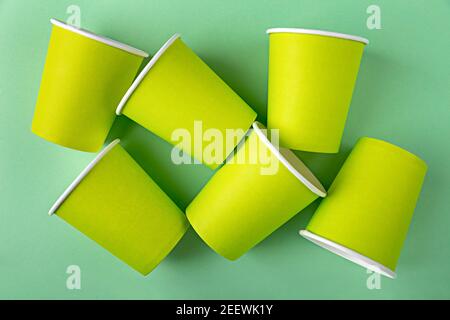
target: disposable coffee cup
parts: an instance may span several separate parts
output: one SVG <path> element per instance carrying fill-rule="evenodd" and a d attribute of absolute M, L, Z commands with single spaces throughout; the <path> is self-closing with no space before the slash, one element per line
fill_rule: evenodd
<path fill-rule="evenodd" d="M 232 156 L 215 174 L 187 208 L 186 212 L 188 220 L 199 235 L 211 248 L 224 257 L 231 260 L 237 259 L 319 197 L 326 197 L 326 192 L 321 184 L 309 169 L 288 149 L 278 148 L 269 139 L 264 127 L 256 121 L 252 127 L 253 129 L 245 141 Z"/>
<path fill-rule="evenodd" d="M 124 44 L 95 34 L 86 30 L 73 27 L 55 19 L 51 19 L 52 29 L 50 40 L 32 125 L 32 132 L 49 141 L 70 148 L 90 152 L 96 152 L 102 147 L 105 140 L 115 118 L 115 108 L 135 77 L 144 58 L 148 57 L 147 53 Z"/>
<path fill-rule="evenodd" d="M 395 278 L 397 264 L 423 182 L 427 169 L 426 163 L 416 156 L 401 148 L 381 140 L 366 137 L 360 139 L 349 156 L 329 189 L 327 198 L 323 200 L 305 230 L 299 231 L 302 236 L 320 246 L 357 264 L 391 278 Z"/>
<path fill-rule="evenodd" d="M 329 153 L 338 153 L 354 88 L 364 48 L 368 40 L 361 37 L 327 31 L 303 29 L 279 28 L 266 30 L 270 38 L 268 104 L 268 127 L 280 129 L 280 144 L 287 148 L 312 152 Z"/>
<path fill-rule="evenodd" d="M 119 144 L 118 139 L 111 143 L 87 166 L 50 209 L 49 214 L 55 214 L 96 242 L 117 257 L 142 274 L 147 275 L 166 257 L 186 232 L 189 224 L 184 214 L 160 188 Z"/>
<path fill-rule="evenodd" d="M 212 70 L 181 40 L 180 35 L 175 34 L 160 49 L 146 66 L 129 89 L 118 106 L 116 111 L 118 115 L 123 114 L 154 133 L 171 144 L 175 145 L 198 161 L 205 164 L 214 169 L 221 165 L 234 148 L 244 136 L 256 118 L 256 113 Z M 214 135 L 222 138 L 226 137 L 227 130 L 234 130 L 236 134 L 234 141 L 228 141 L 221 144 L 216 153 L 207 153 L 208 143 L 202 143 L 202 134 L 196 127 L 201 127 L 201 132 L 214 131 Z M 190 141 L 180 143 L 177 139 L 178 134 L 189 137 Z"/>

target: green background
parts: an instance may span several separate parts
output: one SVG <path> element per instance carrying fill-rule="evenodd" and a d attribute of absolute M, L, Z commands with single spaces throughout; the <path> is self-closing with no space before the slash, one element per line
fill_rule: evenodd
<path fill-rule="evenodd" d="M 450 298 L 450 203 L 449 199 L 450 77 L 450 2 L 445 0 L 425 1 L 360 1 L 299 1 L 236 0 L 156 1 L 57 0 L 36 1 L 0 0 L 0 298 L 143 298 L 147 299 L 272 298 L 290 299 L 313 298 Z M 212 252 L 191 229 L 171 254 L 153 273 L 144 278 L 58 218 L 46 216 L 49 207 L 94 155 L 55 146 L 33 135 L 30 129 L 51 27 L 48 18 L 68 19 L 66 9 L 70 4 L 80 5 L 82 27 L 130 44 L 153 53 L 175 32 L 180 32 L 186 42 L 234 89 L 258 112 L 260 121 L 266 122 L 268 38 L 264 31 L 270 27 L 298 27 L 323 29 L 360 35 L 371 39 L 363 58 L 340 153 L 333 155 L 297 153 L 328 187 L 357 139 L 365 135 L 386 139 L 421 156 L 429 164 L 429 171 L 398 266 L 396 280 L 382 278 L 380 290 L 368 290 L 366 270 L 315 246 L 299 236 L 297 232 L 306 225 L 318 203 L 313 204 L 236 262 L 230 262 Z M 121 136 L 125 148 L 174 200 L 183 210 L 213 173 L 209 168 L 198 165 L 174 166 L 170 161 L 170 146 L 131 121 L 121 116 L 116 122 L 109 139 Z M 82 290 L 67 290 L 65 269 L 72 263 L 81 267 Z M 369 30 L 366 25 L 367 8 L 372 3 L 381 7 L 382 30 Z"/>

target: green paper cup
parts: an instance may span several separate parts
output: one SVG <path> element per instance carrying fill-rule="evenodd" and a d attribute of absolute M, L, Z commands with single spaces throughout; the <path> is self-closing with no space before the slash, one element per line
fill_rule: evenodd
<path fill-rule="evenodd" d="M 143 275 L 150 273 L 169 253 L 183 236 L 189 226 L 186 217 L 172 201 L 119 144 L 118 138 L 107 146 L 85 169 L 60 197 L 50 210 L 49 215 L 54 213 L 132 267 Z"/>
<path fill-rule="evenodd" d="M 322 201 L 319 207 L 305 230 L 299 232 L 302 236 L 328 250 L 360 265 L 389 277 L 395 278 L 395 271 L 402 246 L 406 236 L 427 169 L 425 162 L 414 155 L 396 146 L 383 141 L 371 138 L 361 138 L 356 145 L 341 169 L 329 190 L 328 197 Z"/>
<path fill-rule="evenodd" d="M 360 37 L 326 31 L 301 29 L 275 28 L 267 31 L 270 36 L 269 81 L 268 96 L 268 128 L 280 128 L 280 144 L 285 147 L 297 150 L 326 153 L 334 153 L 338 152 L 360 63 L 364 48 L 368 40 Z"/>
<path fill-rule="evenodd" d="M 323 187 L 310 171 L 290 150 L 276 147 L 269 140 L 262 125 L 255 122 L 251 133 L 233 156 L 211 179 L 187 208 L 186 212 L 188 219 L 193 227 L 203 240 L 216 252 L 228 259 L 235 260 L 269 235 L 317 198 L 326 196 L 326 192 Z"/>
<path fill-rule="evenodd" d="M 134 79 L 143 60 L 148 54 L 142 51 L 82 29 L 78 29 L 55 19 L 50 19 L 53 26 L 34 116 L 32 124 L 32 131 L 37 135 L 51 142 L 67 147 L 83 151 L 94 152 L 98 151 L 102 146 L 115 118 L 115 107 Z"/>
<path fill-rule="evenodd" d="M 123 98 L 116 111 L 118 115 L 122 113 L 168 142 L 177 146 L 182 150 L 196 159 L 214 169 L 221 164 L 245 135 L 252 123 L 256 117 L 256 113 L 182 41 L 179 35 L 175 34 L 159 50 L 136 79 Z M 208 145 L 202 143 L 198 144 L 195 140 L 202 137 L 196 128 L 196 122 L 200 125 L 203 132 L 214 130 L 216 135 L 226 137 L 227 129 L 236 130 L 237 134 L 234 141 L 223 144 L 217 153 L 211 154 L 205 151 Z M 187 143 L 177 144 L 177 138 L 173 135 L 182 130 L 189 136 L 191 141 Z"/>

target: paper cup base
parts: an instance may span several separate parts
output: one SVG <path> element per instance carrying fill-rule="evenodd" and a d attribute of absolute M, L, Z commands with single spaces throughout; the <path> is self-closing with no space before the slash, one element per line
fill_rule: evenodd
<path fill-rule="evenodd" d="M 92 144 L 75 143 L 71 142 L 66 139 L 62 139 L 53 134 L 47 134 L 38 129 L 34 128 L 33 124 L 31 131 L 35 135 L 51 143 L 53 143 L 63 147 L 84 152 L 93 153 L 98 152 L 102 147 L 104 143 L 100 143 L 96 145 Z"/>
<path fill-rule="evenodd" d="M 222 248 L 216 245 L 214 241 L 209 241 L 209 237 L 208 237 L 206 232 L 201 228 L 198 227 L 197 224 L 192 222 L 192 217 L 190 220 L 190 216 L 188 211 L 186 214 L 189 222 L 193 229 L 202 240 L 215 252 L 221 256 L 231 261 L 234 261 L 240 258 L 244 253 L 240 254 L 231 254 L 230 255 L 229 250 L 225 250 Z"/>
<path fill-rule="evenodd" d="M 373 260 L 350 249 L 318 235 L 306 230 L 302 230 L 298 233 L 306 239 L 323 248 L 340 256 L 344 258 L 368 269 L 393 279 L 396 278 L 396 273 L 388 268 Z"/>
<path fill-rule="evenodd" d="M 161 251 L 160 255 L 153 260 L 153 262 L 148 265 L 145 269 L 141 270 L 136 270 L 144 276 L 146 276 L 152 272 L 172 251 L 180 241 L 183 237 L 189 228 L 189 224 L 186 224 L 180 231 L 172 241 L 168 242 L 167 243 L 164 250 Z"/>

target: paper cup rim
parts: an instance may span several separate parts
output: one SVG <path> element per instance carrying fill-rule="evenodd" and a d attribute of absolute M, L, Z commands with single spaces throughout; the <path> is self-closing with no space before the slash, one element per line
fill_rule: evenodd
<path fill-rule="evenodd" d="M 345 39 L 360 42 L 365 44 L 369 44 L 369 40 L 365 38 L 358 36 L 330 31 L 314 29 L 292 28 L 271 28 L 266 31 L 267 34 L 278 33 L 292 33 L 303 34 L 318 35 L 331 37 Z"/>
<path fill-rule="evenodd" d="M 261 129 L 262 124 L 256 121 L 252 125 L 253 129 L 258 136 L 269 149 L 289 171 L 299 180 L 311 191 L 320 197 L 326 197 L 327 193 L 324 187 L 320 182 L 310 170 L 299 158 L 294 155 L 303 165 L 310 175 L 314 178 L 314 182 L 309 180 L 290 163 L 281 153 L 268 139 L 264 134 Z M 290 152 L 293 153 L 290 149 L 285 149 Z"/>
<path fill-rule="evenodd" d="M 167 40 L 164 44 L 151 59 L 140 73 L 136 78 L 119 103 L 116 109 L 116 115 L 121 115 L 124 107 L 131 96 L 150 70 L 156 63 L 159 59 L 174 42 L 181 36 L 179 33 L 175 33 L 172 37 Z"/>
<path fill-rule="evenodd" d="M 323 248 L 348 260 L 353 262 L 368 269 L 381 274 L 390 278 L 395 279 L 397 274 L 389 268 L 353 250 L 318 235 L 307 230 L 300 230 L 299 233 L 302 237 Z"/>
<path fill-rule="evenodd" d="M 115 139 L 98 154 L 81 172 L 77 177 L 66 189 L 56 201 L 50 209 L 48 213 L 49 215 L 53 215 L 73 191 L 89 173 L 103 157 L 119 143 L 121 139 Z"/>
<path fill-rule="evenodd" d="M 51 24 L 56 26 L 78 34 L 91 39 L 105 44 L 125 51 L 145 58 L 149 57 L 149 54 L 144 51 L 131 46 L 109 38 L 99 35 L 87 30 L 69 25 L 55 18 L 50 19 Z"/>

